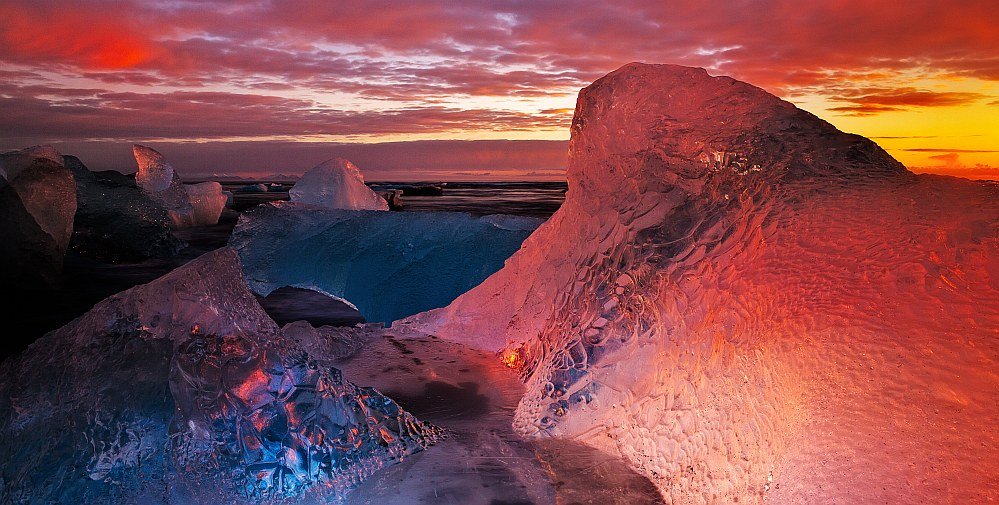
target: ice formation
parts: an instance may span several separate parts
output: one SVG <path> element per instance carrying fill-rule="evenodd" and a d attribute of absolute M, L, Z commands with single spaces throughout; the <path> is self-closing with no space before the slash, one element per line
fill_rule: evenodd
<path fill-rule="evenodd" d="M 411 213 L 333 210 L 288 203 L 272 203 L 255 207 L 242 216 L 229 242 L 240 252 L 247 280 L 254 291 L 262 295 L 284 286 L 315 288 L 354 304 L 367 321 L 386 322 L 447 304 L 500 268 L 526 237 L 541 221 L 531 217 L 476 218 L 464 213 L 433 212 Z M 501 218 L 503 226 L 493 224 Z"/>
<path fill-rule="evenodd" d="M 0 495 L 4 502 L 59 503 L 241 503 L 278 502 L 293 497 L 319 502 L 338 501 L 346 490 L 378 469 L 424 448 L 439 437 L 438 429 L 421 422 L 373 389 L 355 386 L 303 348 L 297 337 L 288 338 L 262 310 L 242 279 L 235 251 L 225 248 L 205 255 L 153 282 L 112 296 L 72 323 L 43 337 L 17 358 L 5 361 L 0 369 L 0 433 L 5 443 L 0 444 Z"/>
<path fill-rule="evenodd" d="M 22 150 L 0 154 L 0 281 L 20 283 L 22 287 L 54 285 L 58 283 L 64 258 L 73 230 L 73 219 L 77 205 L 73 174 L 64 166 L 61 155 L 50 146 L 38 146 Z"/>
<path fill-rule="evenodd" d="M 184 186 L 193 209 L 192 219 L 195 223 L 207 225 L 212 225 L 217 223 L 222 212 L 225 207 L 228 198 L 224 193 L 221 186 L 218 182 L 203 182 L 195 184 L 185 184 Z"/>
<path fill-rule="evenodd" d="M 77 254 L 102 261 L 115 262 L 138 261 L 150 258 L 171 256 L 179 251 L 184 244 L 170 232 L 171 219 L 166 209 L 140 189 L 132 176 L 112 171 L 92 172 L 75 156 L 64 156 L 64 163 L 73 173 L 76 185 L 77 207 L 70 246 Z"/>
<path fill-rule="evenodd" d="M 349 161 L 341 158 L 336 158 L 327 161 L 309 170 L 295 184 L 290 191 L 290 198 L 292 202 L 331 209 L 372 210 L 389 210 L 387 201 L 365 185 L 360 169 Z"/>
<path fill-rule="evenodd" d="M 485 349 L 501 350 L 504 361 L 524 374 L 528 389 L 517 410 L 514 428 L 530 437 L 569 437 L 622 457 L 656 484 L 666 499 L 675 503 L 968 502 L 995 500 L 999 412 L 999 337 L 999 185 L 944 177 L 913 175 L 870 140 L 848 134 L 754 86 L 685 66 L 630 64 L 594 82 L 580 93 L 571 132 L 567 198 L 562 208 L 535 232 L 499 272 L 445 308 L 413 317 L 405 324 Z"/>
<path fill-rule="evenodd" d="M 227 198 L 222 193 L 221 185 L 215 182 L 208 182 L 191 185 L 183 184 L 173 168 L 160 153 L 146 146 L 134 145 L 133 151 L 138 167 L 136 183 L 153 198 L 166 208 L 176 228 L 211 225 L 217 224 L 219 216 Z"/>

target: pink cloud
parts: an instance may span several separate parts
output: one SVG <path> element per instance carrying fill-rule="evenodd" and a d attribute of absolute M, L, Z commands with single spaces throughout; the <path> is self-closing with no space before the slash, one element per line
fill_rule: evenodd
<path fill-rule="evenodd" d="M 537 97 L 577 88 L 629 61 L 669 62 L 708 67 L 789 97 L 814 92 L 842 102 L 834 110 L 845 114 L 868 115 L 908 108 L 956 105 L 993 98 L 977 94 L 877 85 L 904 71 L 924 75 L 970 76 L 999 80 L 999 27 L 994 0 L 969 0 L 956 4 L 931 0 L 913 0 L 905 3 L 865 0 L 800 1 L 764 0 L 748 4 L 723 0 L 623 0 L 619 2 L 584 0 L 571 4 L 491 0 L 386 2 L 379 0 L 336 2 L 317 0 L 154 2 L 134 0 L 7 0 L 0 7 L 0 63 L 6 85 L 0 87 L 0 138 L 19 145 L 44 140 L 103 138 L 245 138 L 326 134 L 430 133 L 453 130 L 500 131 L 564 127 L 571 113 L 551 110 L 533 114 L 479 108 L 465 111 L 441 104 L 449 96 Z M 379 99 L 385 110 L 367 111 L 330 109 L 302 97 L 335 92 Z M 103 89 L 80 90 L 77 77 L 89 78 Z"/>

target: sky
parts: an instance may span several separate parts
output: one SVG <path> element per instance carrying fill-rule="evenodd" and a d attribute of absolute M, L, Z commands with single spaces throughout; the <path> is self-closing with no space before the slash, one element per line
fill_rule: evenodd
<path fill-rule="evenodd" d="M 371 180 L 556 179 L 562 177 L 572 112 L 579 88 L 631 61 L 697 66 L 755 84 L 819 116 L 843 130 L 872 138 L 911 169 L 999 180 L 999 1 L 993 0 L 727 0 L 437 1 L 206 1 L 0 0 L 0 151 L 51 142 L 64 153 L 78 155 L 92 169 L 134 170 L 130 143 L 142 143 L 160 150 L 183 175 L 226 174 L 249 176 L 299 173 L 333 156 L 351 157 Z"/>

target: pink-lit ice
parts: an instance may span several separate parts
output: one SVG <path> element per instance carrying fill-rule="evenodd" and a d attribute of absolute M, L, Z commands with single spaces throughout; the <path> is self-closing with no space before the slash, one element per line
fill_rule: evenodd
<path fill-rule="evenodd" d="M 146 146 L 134 145 L 133 152 L 138 168 L 136 175 L 136 183 L 154 200 L 166 208 L 175 228 L 212 225 L 216 224 L 227 200 L 222 191 L 221 185 L 216 182 L 207 182 L 196 184 L 183 184 L 178 174 L 159 152 Z"/>
<path fill-rule="evenodd" d="M 911 173 L 871 141 L 839 131 L 826 122 L 751 85 L 683 66 L 630 64 L 581 91 L 572 125 L 567 196 L 564 206 L 526 241 L 504 268 L 447 307 L 408 319 L 407 326 L 484 349 L 500 351 L 511 367 L 520 369 L 528 385 L 513 424 L 524 436 L 571 438 L 620 457 L 655 483 L 665 498 L 673 503 L 974 502 L 996 498 L 995 464 L 999 462 L 999 377 L 999 185 Z"/>

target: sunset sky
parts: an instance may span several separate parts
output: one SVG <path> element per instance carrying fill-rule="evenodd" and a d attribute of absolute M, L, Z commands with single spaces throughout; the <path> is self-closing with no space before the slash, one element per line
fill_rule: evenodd
<path fill-rule="evenodd" d="M 352 158 L 371 179 L 559 179 L 576 92 L 588 83 L 630 61 L 686 64 L 750 82 L 799 105 L 845 130 L 871 137 L 910 168 L 987 178 L 999 177 L 999 1 L 750 0 L 534 1 L 278 1 L 226 2 L 197 1 L 1 0 L 0 9 L 0 150 L 50 142 L 95 169 L 131 170 L 129 143 L 144 142 L 162 151 L 184 175 L 299 173 L 335 154 Z"/>

